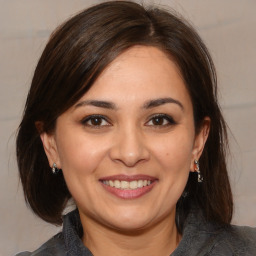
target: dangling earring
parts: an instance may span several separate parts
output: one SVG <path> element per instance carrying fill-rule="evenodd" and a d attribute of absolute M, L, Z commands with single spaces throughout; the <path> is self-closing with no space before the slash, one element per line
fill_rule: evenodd
<path fill-rule="evenodd" d="M 53 175 L 54 174 L 58 174 L 60 170 L 59 167 L 58 169 L 56 163 L 53 163 L 52 170 Z"/>
<path fill-rule="evenodd" d="M 194 160 L 195 168 L 195 170 L 198 174 L 198 181 L 199 183 L 203 182 L 203 176 L 202 176 L 200 171 L 199 164 L 198 160 Z"/>

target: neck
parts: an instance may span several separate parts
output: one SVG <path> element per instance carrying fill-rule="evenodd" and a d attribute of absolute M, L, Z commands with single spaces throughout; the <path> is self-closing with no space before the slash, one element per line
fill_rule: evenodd
<path fill-rule="evenodd" d="M 90 218 L 81 217 L 84 233 L 82 240 L 85 246 L 90 249 L 94 256 L 109 256 L 118 255 L 127 256 L 132 253 L 135 256 L 148 255 L 146 256 L 165 255 L 170 255 L 174 251 L 178 244 L 181 237 L 178 232 L 175 223 L 175 213 L 174 216 L 170 216 L 148 228 L 137 230 L 122 231 L 107 227 Z"/>

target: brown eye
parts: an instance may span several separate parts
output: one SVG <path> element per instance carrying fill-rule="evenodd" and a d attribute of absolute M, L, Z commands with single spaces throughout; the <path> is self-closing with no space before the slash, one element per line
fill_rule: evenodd
<path fill-rule="evenodd" d="M 152 119 L 152 124 L 155 125 L 163 125 L 165 120 L 164 119 L 163 117 L 156 117 Z"/>
<path fill-rule="evenodd" d="M 103 120 L 101 119 L 103 118 L 94 117 L 96 118 L 92 118 L 90 121 L 90 124 L 96 126 L 97 126 L 101 125 Z"/>
<path fill-rule="evenodd" d="M 156 115 L 152 117 L 151 118 L 146 124 L 148 126 L 165 126 L 172 125 L 176 124 L 172 117 L 168 115 L 164 114 L 160 114 Z"/>
<path fill-rule="evenodd" d="M 110 124 L 106 119 L 104 116 L 98 115 L 93 115 L 89 116 L 82 120 L 81 123 L 86 126 L 92 127 L 96 127 L 109 126 Z"/>

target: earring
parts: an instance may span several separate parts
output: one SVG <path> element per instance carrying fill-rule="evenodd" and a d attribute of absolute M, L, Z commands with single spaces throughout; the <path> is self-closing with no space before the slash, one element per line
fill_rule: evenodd
<path fill-rule="evenodd" d="M 56 163 L 53 163 L 52 170 L 53 175 L 54 174 L 58 174 L 60 170 L 59 167 L 58 169 Z"/>
<path fill-rule="evenodd" d="M 202 176 L 200 171 L 199 164 L 198 160 L 196 160 L 194 161 L 195 165 L 195 170 L 198 174 L 198 181 L 199 183 L 203 182 L 203 176 Z"/>

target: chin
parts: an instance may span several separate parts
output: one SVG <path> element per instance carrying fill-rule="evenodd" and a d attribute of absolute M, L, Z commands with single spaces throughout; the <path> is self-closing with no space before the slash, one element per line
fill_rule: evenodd
<path fill-rule="evenodd" d="M 151 222 L 143 221 L 138 221 L 132 220 L 130 221 L 124 222 L 122 221 L 113 223 L 112 227 L 115 231 L 116 230 L 121 233 L 134 233 L 138 234 L 138 232 L 142 232 L 151 226 L 150 223 Z"/>
<path fill-rule="evenodd" d="M 107 222 L 105 218 L 105 223 L 108 222 L 109 224 L 113 229 L 125 232 L 129 232 L 141 230 L 145 230 L 153 224 L 153 216 L 150 216 L 144 212 L 140 212 L 136 211 L 137 212 L 127 210 L 127 211 L 120 213 L 122 212 L 117 212 L 114 214 L 114 218 L 110 218 Z"/>

